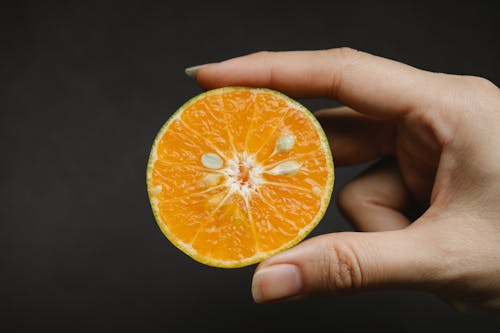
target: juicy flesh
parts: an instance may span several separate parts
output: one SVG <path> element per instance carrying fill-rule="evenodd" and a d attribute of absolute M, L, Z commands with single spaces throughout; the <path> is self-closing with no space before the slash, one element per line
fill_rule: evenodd
<path fill-rule="evenodd" d="M 157 144 L 155 160 L 152 167 L 149 194 L 154 196 L 160 219 L 172 237 L 186 248 L 200 256 L 226 261 L 248 259 L 277 249 L 298 237 L 301 230 L 314 220 L 319 211 L 329 176 L 327 157 L 321 146 L 321 140 L 315 125 L 307 115 L 284 99 L 267 92 L 246 90 L 236 90 L 205 96 L 189 105 L 171 122 Z M 217 154 L 224 162 L 220 169 L 207 168 L 201 161 L 201 156 L 208 152 Z M 285 161 L 295 161 L 299 168 L 293 175 L 269 172 Z M 293 136 L 295 140 L 293 147 L 289 151 L 276 150 L 276 142 L 285 135 Z"/>

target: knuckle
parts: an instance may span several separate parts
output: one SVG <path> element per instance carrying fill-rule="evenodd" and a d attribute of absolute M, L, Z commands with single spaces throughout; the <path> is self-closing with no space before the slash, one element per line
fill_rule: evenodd
<path fill-rule="evenodd" d="M 340 211 L 348 220 L 355 221 L 359 217 L 360 213 L 364 212 L 366 205 L 370 203 L 370 198 L 369 193 L 363 188 L 356 178 L 342 188 L 337 195 L 337 203 Z"/>
<path fill-rule="evenodd" d="M 479 107 L 483 104 L 485 100 L 488 100 L 492 97 L 497 97 L 499 93 L 499 90 L 497 86 L 487 79 L 482 77 L 476 76 L 451 76 L 454 78 L 455 86 L 460 94 L 465 97 L 467 101 L 471 102 L 475 107 Z"/>
<path fill-rule="evenodd" d="M 257 52 L 256 52 L 252 54 L 253 57 L 258 58 L 263 58 L 268 57 L 274 53 L 276 53 L 275 52 L 267 50 L 262 50 Z"/>
<path fill-rule="evenodd" d="M 328 243 L 324 258 L 323 267 L 324 271 L 322 275 L 325 279 L 324 284 L 328 290 L 337 291 L 362 288 L 363 283 L 362 272 L 359 260 L 352 246 L 347 242 L 341 242 L 337 240 Z"/>
<path fill-rule="evenodd" d="M 342 188 L 337 195 L 337 203 L 339 208 L 343 214 L 347 217 L 351 217 L 356 210 L 356 203 L 359 198 L 359 192 L 353 184 L 349 183 Z"/>
<path fill-rule="evenodd" d="M 343 89 L 342 84 L 344 80 L 343 77 L 344 73 L 349 70 L 349 68 L 358 62 L 362 52 L 349 47 L 342 47 L 338 48 L 326 50 L 326 57 L 332 59 L 337 65 L 339 70 L 333 71 L 332 70 L 330 79 L 331 83 L 327 95 L 334 98 L 342 98 L 338 95 L 342 94 Z"/>
<path fill-rule="evenodd" d="M 435 106 L 430 106 L 425 114 L 432 124 L 438 124 L 442 130 L 437 131 L 442 135 L 447 132 L 449 134 L 440 141 L 447 142 L 451 142 L 451 138 L 461 131 L 465 130 L 470 127 L 471 121 L 480 117 L 487 116 L 500 105 L 500 90 L 490 81 L 482 77 L 476 76 L 467 76 L 438 73 L 431 73 L 436 80 L 437 86 L 439 93 L 432 95 L 435 97 L 430 101 Z M 445 112 L 450 110 L 454 110 L 454 112 Z"/>
<path fill-rule="evenodd" d="M 359 50 L 349 47 L 342 47 L 338 48 L 334 48 L 329 50 L 329 52 L 333 53 L 333 54 L 341 57 L 350 58 L 358 56 L 360 52 Z"/>
<path fill-rule="evenodd" d="M 483 90 L 498 89 L 492 82 L 485 78 L 477 76 L 464 76 L 463 78 L 468 84 L 472 89 L 481 91 Z"/>
<path fill-rule="evenodd" d="M 473 115 L 469 112 L 472 108 L 475 112 L 475 116 L 480 115 L 486 116 L 491 114 L 491 110 L 497 109 L 500 104 L 500 90 L 492 82 L 485 78 L 476 76 L 461 76 L 459 79 L 460 92 L 464 99 L 463 99 L 466 103 L 461 107 L 462 115 L 465 119 L 465 123 L 468 123 L 468 119 Z"/>

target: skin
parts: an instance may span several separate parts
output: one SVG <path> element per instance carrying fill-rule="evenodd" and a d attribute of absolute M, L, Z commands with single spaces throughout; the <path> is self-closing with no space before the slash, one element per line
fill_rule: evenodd
<path fill-rule="evenodd" d="M 261 52 L 199 67 L 196 78 L 200 85 L 207 89 L 231 85 L 266 87 L 277 89 L 295 98 L 330 97 L 346 106 L 315 112 L 332 143 L 336 166 L 351 165 L 376 160 L 373 166 L 346 185 L 337 195 L 337 205 L 359 231 L 328 234 L 312 238 L 287 251 L 262 262 L 257 268 L 253 278 L 252 291 L 256 303 L 302 298 L 319 293 L 339 293 L 382 288 L 410 288 L 429 291 L 442 297 L 459 308 L 470 302 L 491 309 L 500 310 L 500 148 L 496 134 L 500 132 L 500 90 L 488 80 L 479 77 L 452 75 L 423 71 L 401 63 L 347 48 L 318 51 L 276 52 Z"/>

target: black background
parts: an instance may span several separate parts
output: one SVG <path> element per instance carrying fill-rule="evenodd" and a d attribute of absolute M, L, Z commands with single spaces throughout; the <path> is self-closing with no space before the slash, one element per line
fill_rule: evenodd
<path fill-rule="evenodd" d="M 435 71 L 480 75 L 500 84 L 499 47 L 500 11 L 495 1 L 488 2 L 308 1 L 298 5 L 288 2 L 185 2 L 119 2 L 17 3 L 0 7 L 0 160 L 0 331 L 21 332 L 48 329 L 70 332 L 87 331 L 242 331 L 303 329 L 307 331 L 359 331 L 363 329 L 404 332 L 449 330 L 486 332 L 500 328 L 500 319 L 495 315 L 475 308 L 461 315 L 433 295 L 408 291 L 382 291 L 346 296 L 323 297 L 297 302 L 262 305 L 253 304 L 250 289 L 253 266 L 229 271 L 199 265 L 172 246 L 157 228 L 146 196 L 145 167 L 154 135 L 172 112 L 201 89 L 183 73 L 185 67 L 262 50 L 316 49 L 349 46 Z M 333 204 L 313 235 L 351 229 Z M 339 188 L 361 168 L 338 168 L 335 189 Z M 312 109 L 336 104 L 331 100 L 302 101 Z"/>

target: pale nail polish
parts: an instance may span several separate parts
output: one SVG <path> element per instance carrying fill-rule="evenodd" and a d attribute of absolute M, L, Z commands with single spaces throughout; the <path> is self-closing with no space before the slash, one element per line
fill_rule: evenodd
<path fill-rule="evenodd" d="M 186 68 L 185 67 L 185 71 L 186 75 L 193 79 L 196 79 L 197 73 L 200 68 L 204 66 L 205 65 L 196 65 L 198 66 L 194 66 Z"/>
<path fill-rule="evenodd" d="M 254 300 L 258 303 L 285 299 L 296 296 L 301 292 L 302 286 L 301 278 L 299 269 L 295 265 L 287 264 L 278 264 L 267 267 L 260 270 L 254 275 L 252 283 L 252 293 Z"/>

